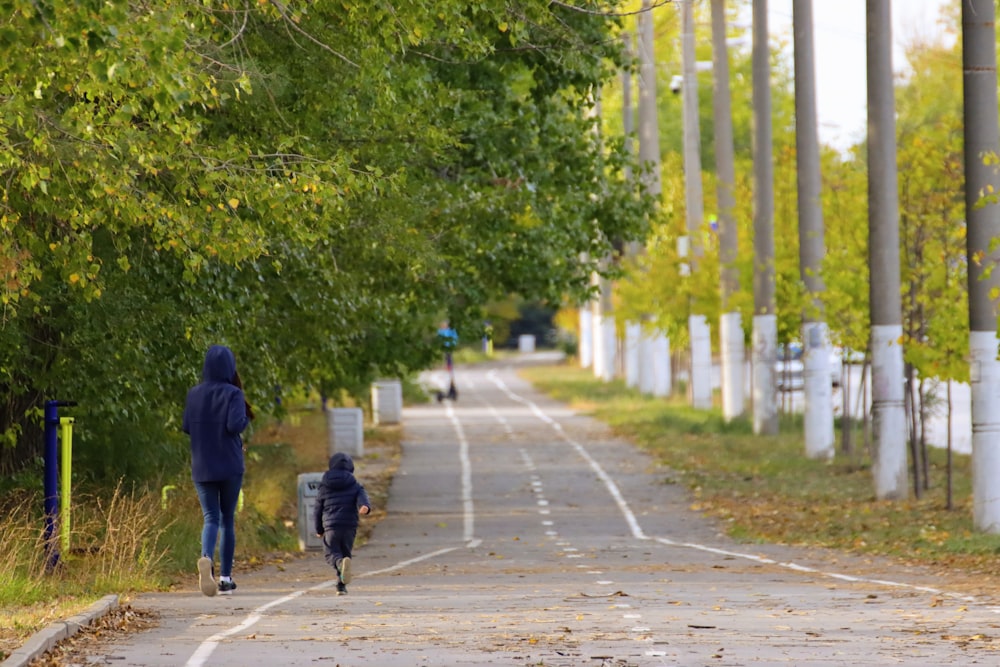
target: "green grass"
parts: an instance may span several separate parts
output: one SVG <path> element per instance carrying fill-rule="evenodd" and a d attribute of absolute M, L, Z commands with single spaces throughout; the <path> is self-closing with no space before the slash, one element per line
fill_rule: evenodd
<path fill-rule="evenodd" d="M 933 448 L 930 452 L 930 486 L 917 498 L 896 501 L 879 501 L 875 498 L 870 458 L 864 452 L 847 455 L 839 451 L 832 463 L 806 459 L 801 417 L 783 416 L 778 436 L 755 436 L 748 418 L 725 422 L 719 410 L 702 411 L 689 408 L 683 398 L 659 399 L 643 396 L 618 382 L 602 383 L 589 372 L 568 366 L 526 368 L 521 374 L 542 391 L 610 425 L 616 432 L 652 454 L 691 491 L 692 508 L 724 523 L 730 535 L 742 541 L 829 547 L 859 553 L 886 555 L 915 563 L 959 569 L 972 574 L 996 574 L 1000 537 L 975 531 L 972 523 L 970 457 L 963 455 L 953 456 L 953 510 L 947 510 L 946 452 Z"/>

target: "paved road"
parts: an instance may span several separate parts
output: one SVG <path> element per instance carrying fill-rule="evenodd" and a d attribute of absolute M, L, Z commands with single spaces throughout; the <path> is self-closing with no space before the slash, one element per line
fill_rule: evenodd
<path fill-rule="evenodd" d="M 645 456 L 612 437 L 604 427 L 533 392 L 508 368 L 459 370 L 460 401 L 406 409 L 404 455 L 392 491 L 388 517 L 377 527 L 373 540 L 355 553 L 355 578 L 347 597 L 336 597 L 329 570 L 320 557 L 239 577 L 240 588 L 231 598 L 204 598 L 195 592 L 143 595 L 131 604 L 160 610 L 159 627 L 105 647 L 95 661 L 131 665 L 323 665 L 338 666 L 497 665 L 593 666 L 658 665 L 959 665 L 1000 663 L 994 636 L 1000 634 L 1000 614 L 990 601 L 965 598 L 935 589 L 914 571 L 887 575 L 866 562 L 848 558 L 832 564 L 827 555 L 768 546 L 735 545 L 689 508 L 686 492 Z"/>

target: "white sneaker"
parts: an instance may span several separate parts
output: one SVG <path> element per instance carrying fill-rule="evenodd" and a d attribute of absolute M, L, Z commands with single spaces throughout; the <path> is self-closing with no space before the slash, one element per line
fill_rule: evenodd
<path fill-rule="evenodd" d="M 199 558 L 197 564 L 199 576 L 199 586 L 202 593 L 206 596 L 211 597 L 216 595 L 218 591 L 217 585 L 214 579 L 214 569 L 212 559 L 204 556 Z"/>
<path fill-rule="evenodd" d="M 340 579 L 343 584 L 349 584 L 352 578 L 351 571 L 351 557 L 345 557 L 341 559 L 340 572 Z"/>

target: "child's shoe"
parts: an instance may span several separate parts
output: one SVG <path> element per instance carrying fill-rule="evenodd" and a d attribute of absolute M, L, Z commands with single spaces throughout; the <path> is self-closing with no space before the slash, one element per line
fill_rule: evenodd
<path fill-rule="evenodd" d="M 220 580 L 218 584 L 218 593 L 221 595 L 231 595 L 232 593 L 237 587 L 236 583 L 230 579 L 231 580 Z"/>
<path fill-rule="evenodd" d="M 214 577 L 214 569 L 213 560 L 208 557 L 204 556 L 198 559 L 197 565 L 199 576 L 199 586 L 202 593 L 206 596 L 211 597 L 216 595 L 218 591 Z"/>
<path fill-rule="evenodd" d="M 350 583 L 352 578 L 351 567 L 351 557 L 345 557 L 340 560 L 339 574 L 340 582 L 346 585 Z"/>
<path fill-rule="evenodd" d="M 337 596 L 345 595 L 348 593 L 346 585 L 342 582 L 338 582 L 337 587 Z"/>

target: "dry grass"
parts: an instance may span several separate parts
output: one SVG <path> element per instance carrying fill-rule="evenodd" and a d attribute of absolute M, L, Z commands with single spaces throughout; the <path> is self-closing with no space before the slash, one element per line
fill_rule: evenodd
<path fill-rule="evenodd" d="M 39 516 L 40 498 L 29 496 L 9 507 L 0 523 L 0 540 L 4 546 L 0 566 L 0 658 L 17 647 L 31 634 L 50 622 L 79 613 L 105 594 L 144 587 L 160 579 L 158 572 L 164 553 L 158 542 L 163 529 L 158 521 L 150 519 L 157 507 L 157 499 L 150 494 L 126 492 L 120 484 L 107 499 L 78 498 L 73 507 L 73 528 L 70 538 L 70 551 L 59 554 L 59 560 L 51 566 Z"/>

